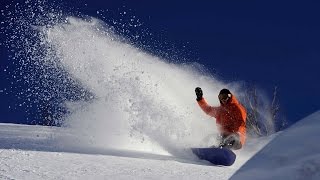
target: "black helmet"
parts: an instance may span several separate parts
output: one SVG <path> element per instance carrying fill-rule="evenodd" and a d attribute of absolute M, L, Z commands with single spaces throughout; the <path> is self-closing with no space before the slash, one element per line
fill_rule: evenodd
<path fill-rule="evenodd" d="M 219 94 L 219 95 L 222 94 L 231 94 L 231 92 L 227 89 L 222 89 Z"/>
<path fill-rule="evenodd" d="M 227 89 L 222 89 L 219 94 L 218 97 L 221 102 L 221 100 L 230 99 L 232 95 L 230 91 Z"/>

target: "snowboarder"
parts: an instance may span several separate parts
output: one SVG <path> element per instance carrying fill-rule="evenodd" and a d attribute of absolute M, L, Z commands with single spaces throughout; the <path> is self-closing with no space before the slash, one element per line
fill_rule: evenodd
<path fill-rule="evenodd" d="M 197 98 L 196 100 L 203 111 L 210 116 L 216 118 L 216 123 L 218 127 L 220 135 L 220 142 L 219 147 L 223 147 L 232 149 L 236 150 L 242 148 L 245 142 L 246 136 L 246 112 L 245 108 L 241 105 L 233 94 L 227 89 L 222 89 L 218 96 L 220 102 L 220 106 L 215 107 L 209 105 L 203 97 L 203 92 L 201 88 L 197 87 L 195 91 Z"/>

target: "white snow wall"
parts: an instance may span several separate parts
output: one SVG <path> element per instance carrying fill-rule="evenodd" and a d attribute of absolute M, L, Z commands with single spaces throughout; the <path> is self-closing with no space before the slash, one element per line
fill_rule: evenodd
<path fill-rule="evenodd" d="M 212 105 L 218 105 L 217 97 L 218 91 L 226 85 L 219 82 L 212 77 L 204 75 L 190 65 L 169 63 L 164 60 L 151 55 L 121 40 L 102 22 L 96 19 L 86 20 L 69 17 L 67 22 L 43 29 L 46 36 L 45 42 L 54 47 L 54 50 L 58 56 L 58 60 L 72 77 L 76 79 L 96 97 L 90 102 L 68 102 L 67 104 L 73 113 L 66 119 L 66 126 L 71 128 L 73 134 L 77 137 L 78 141 L 63 139 L 69 143 L 75 143 L 79 145 L 103 148 L 122 148 L 137 150 L 146 150 L 156 152 L 164 151 L 174 154 L 181 149 L 189 146 L 200 145 L 207 142 L 202 141 L 206 136 L 216 133 L 215 121 L 204 114 L 197 105 L 195 98 L 194 88 L 198 86 L 203 87 L 204 95 Z"/>

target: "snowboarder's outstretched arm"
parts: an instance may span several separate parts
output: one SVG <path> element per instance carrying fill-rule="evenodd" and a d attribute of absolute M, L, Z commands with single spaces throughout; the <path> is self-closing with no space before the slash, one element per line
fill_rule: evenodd
<path fill-rule="evenodd" d="M 217 118 L 216 117 L 217 111 L 217 107 L 210 106 L 203 97 L 203 92 L 201 88 L 199 87 L 198 86 L 195 90 L 195 94 L 196 92 L 197 99 L 196 99 L 199 105 L 204 112 L 210 116 Z"/>

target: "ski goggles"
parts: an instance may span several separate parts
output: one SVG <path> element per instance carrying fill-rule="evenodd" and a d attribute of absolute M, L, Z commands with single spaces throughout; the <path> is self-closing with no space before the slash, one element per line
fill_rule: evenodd
<path fill-rule="evenodd" d="M 219 94 L 218 97 L 220 101 L 225 101 L 229 99 L 230 97 L 231 99 L 231 94 Z"/>

